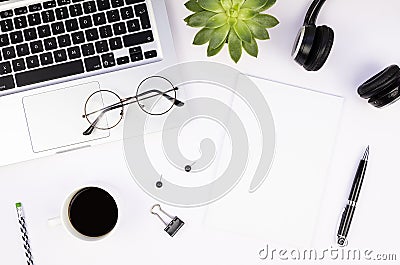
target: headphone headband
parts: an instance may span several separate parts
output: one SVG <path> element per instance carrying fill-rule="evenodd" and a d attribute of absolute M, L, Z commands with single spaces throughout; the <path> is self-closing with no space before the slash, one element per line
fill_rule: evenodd
<path fill-rule="evenodd" d="M 314 0 L 311 5 L 307 12 L 306 17 L 305 15 L 304 25 L 314 25 L 316 22 L 316 20 L 321 9 L 326 0 Z"/>

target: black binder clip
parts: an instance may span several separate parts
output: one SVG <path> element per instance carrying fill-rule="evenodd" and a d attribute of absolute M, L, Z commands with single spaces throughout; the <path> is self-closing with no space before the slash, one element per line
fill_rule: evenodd
<path fill-rule="evenodd" d="M 172 237 L 173 237 L 184 224 L 185 223 L 176 216 L 174 217 L 162 210 L 159 204 L 155 204 L 151 209 L 151 213 L 157 216 L 166 226 L 164 230 L 165 231 Z M 160 212 L 172 219 L 169 223 L 168 223 L 157 213 Z"/>

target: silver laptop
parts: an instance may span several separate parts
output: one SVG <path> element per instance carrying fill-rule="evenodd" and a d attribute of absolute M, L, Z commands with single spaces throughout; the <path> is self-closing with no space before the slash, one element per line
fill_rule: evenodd
<path fill-rule="evenodd" d="M 2 123 L 0 131 L 0 166 L 73 150 L 122 139 L 123 126 L 120 124 L 111 130 L 95 130 L 89 135 L 82 134 L 89 124 L 82 116 L 87 98 L 94 92 L 105 89 L 112 91 L 122 97 L 134 96 L 140 81 L 177 62 L 164 0 L 58 0 L 36 1 L 26 0 L 8 1 L 0 0 L 0 119 Z"/>

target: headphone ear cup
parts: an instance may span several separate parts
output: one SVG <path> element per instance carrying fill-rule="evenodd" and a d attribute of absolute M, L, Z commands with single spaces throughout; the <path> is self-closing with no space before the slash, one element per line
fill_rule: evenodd
<path fill-rule="evenodd" d="M 396 65 L 391 65 L 369 79 L 361 85 L 359 86 L 358 90 L 358 94 L 363 98 L 367 99 L 377 95 L 389 89 L 392 90 L 398 85 L 400 77 L 400 68 Z"/>
<path fill-rule="evenodd" d="M 324 25 L 325 26 L 318 26 L 316 30 L 315 39 L 308 58 L 303 67 L 308 71 L 318 71 L 324 64 L 329 56 L 331 50 L 333 45 L 334 38 L 334 34 L 333 30 L 329 27 Z"/>
<path fill-rule="evenodd" d="M 386 90 L 378 94 L 371 97 L 368 102 L 369 103 L 375 107 L 380 108 L 391 104 L 395 102 L 400 99 L 400 94 L 399 87 L 397 84 L 394 88 L 386 91 Z"/>
<path fill-rule="evenodd" d="M 311 50 L 314 43 L 316 32 L 316 26 L 314 25 L 304 25 L 300 30 L 297 36 L 293 46 L 292 52 L 292 56 L 296 62 L 302 66 L 303 66 L 306 61 L 308 60 L 310 53 Z"/>

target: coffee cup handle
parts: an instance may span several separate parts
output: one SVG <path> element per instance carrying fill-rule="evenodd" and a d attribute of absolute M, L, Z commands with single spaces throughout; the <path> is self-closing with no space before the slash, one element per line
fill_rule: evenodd
<path fill-rule="evenodd" d="M 55 227 L 61 225 L 61 218 L 59 217 L 56 217 L 48 219 L 48 225 L 51 227 Z"/>

